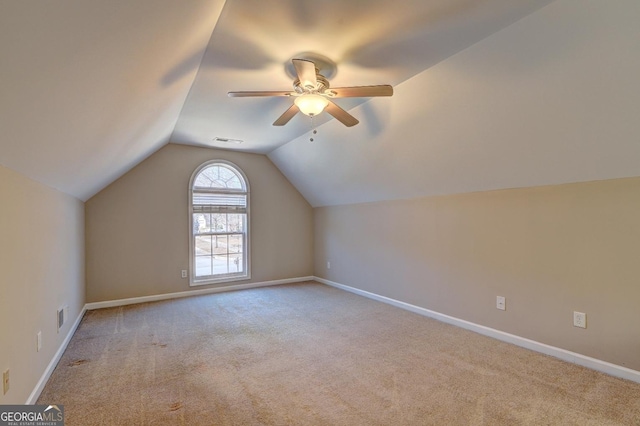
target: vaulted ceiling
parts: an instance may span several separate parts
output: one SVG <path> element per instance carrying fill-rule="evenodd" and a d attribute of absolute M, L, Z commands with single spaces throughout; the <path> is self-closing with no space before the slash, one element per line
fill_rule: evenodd
<path fill-rule="evenodd" d="M 89 0 L 0 1 L 0 164 L 85 201 L 168 142 L 269 154 L 271 159 L 314 206 L 640 175 L 640 152 L 636 122 L 639 110 L 639 7 L 635 0 L 609 2 L 574 0 L 415 0 L 396 2 L 385 0 L 283 0 L 267 2 L 258 0 L 144 0 L 122 1 Z M 393 98 L 335 100 L 361 121 L 350 129 L 324 114 L 315 120 L 319 132 L 314 143 L 309 142 L 310 119 L 300 113 L 282 128 L 271 124 L 292 102 L 287 98 L 228 98 L 228 90 L 291 90 L 292 80 L 284 70 L 292 57 L 309 51 L 329 57 L 338 64 L 332 86 L 391 84 L 396 89 Z M 216 137 L 239 139 L 244 143 L 234 146 L 212 141 Z"/>

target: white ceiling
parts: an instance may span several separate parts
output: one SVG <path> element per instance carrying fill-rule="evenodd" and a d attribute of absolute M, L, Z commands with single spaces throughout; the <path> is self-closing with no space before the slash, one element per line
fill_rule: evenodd
<path fill-rule="evenodd" d="M 600 1 L 559 0 L 396 86 L 394 97 L 374 99 L 350 111 L 363 119 L 361 124 L 346 131 L 334 120 L 320 127 L 313 143 L 305 135 L 271 152 L 269 157 L 313 206 L 333 205 L 588 181 L 640 176 L 640 2 L 633 0 Z"/>
<path fill-rule="evenodd" d="M 81 199 L 85 200 L 162 146 L 167 143 L 196 72 L 191 69 L 173 78 L 172 72 L 186 55 L 192 55 L 194 64 L 198 63 L 223 5 L 223 0 L 190 0 L 187 8 L 184 1 L 168 0 L 0 0 L 0 164 Z"/>
<path fill-rule="evenodd" d="M 605 2 L 598 0 L 347 0 L 228 0 L 0 0 L 0 164 L 81 199 L 88 199 L 169 141 L 267 154 L 313 206 L 328 205 L 640 175 L 640 147 L 637 122 L 640 111 L 640 25 L 640 3 L 636 0 Z M 338 63 L 332 86 L 391 84 L 396 89 L 393 98 L 335 100 L 360 120 L 360 124 L 348 129 L 326 115 L 317 120 L 319 133 L 312 145 L 308 140 L 311 120 L 299 114 L 284 128 L 270 125 L 292 102 L 286 98 L 227 98 L 230 90 L 290 90 L 291 82 L 284 69 L 289 59 L 306 50 L 325 55 Z M 245 140 L 240 146 L 211 142 L 215 136 Z"/>
<path fill-rule="evenodd" d="M 228 90 L 289 89 L 291 82 L 283 70 L 288 59 L 303 50 L 324 54 L 339 64 L 333 85 L 398 84 L 551 2 L 548 0 L 415 0 L 399 2 L 375 0 L 286 0 L 266 2 L 262 0 L 189 0 L 42 0 L 32 1 L 0 0 L 0 79 L 2 86 L 0 101 L 0 164 L 85 201 L 172 139 L 176 143 L 207 144 L 216 136 L 244 139 L 244 145 L 220 147 L 267 153 L 308 131 L 309 122 L 298 116 L 282 129 L 270 125 L 288 107 L 288 99 L 232 99 L 225 96 Z M 359 100 L 338 100 L 346 110 L 359 104 Z"/>
<path fill-rule="evenodd" d="M 387 0 L 332 0 L 318 1 L 284 0 L 269 2 L 261 0 L 227 1 L 216 27 L 198 73 L 172 136 L 173 142 L 235 149 L 254 152 L 266 153 L 308 131 L 311 124 L 309 118 L 299 114 L 283 128 L 271 125 L 291 104 L 291 98 L 229 98 L 226 92 L 245 90 L 292 90 L 292 79 L 285 73 L 285 67 L 298 53 L 309 51 L 324 55 L 337 63 L 337 74 L 331 81 L 332 87 L 381 84 L 396 85 L 495 32 L 550 2 L 550 0 L 412 0 L 399 3 Z M 240 147 L 211 142 L 215 136 L 244 140 Z M 340 99 L 335 102 L 347 110 L 367 99 Z M 331 117 L 325 114 L 316 121 L 320 123 Z"/>

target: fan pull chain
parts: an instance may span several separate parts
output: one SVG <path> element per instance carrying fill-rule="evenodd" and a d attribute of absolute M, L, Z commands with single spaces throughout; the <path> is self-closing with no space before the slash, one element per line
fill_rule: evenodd
<path fill-rule="evenodd" d="M 317 134 L 317 130 L 314 127 L 314 116 L 311 116 L 311 125 L 312 133 L 313 135 Z M 314 140 L 313 136 L 309 138 L 310 142 L 313 142 Z"/>

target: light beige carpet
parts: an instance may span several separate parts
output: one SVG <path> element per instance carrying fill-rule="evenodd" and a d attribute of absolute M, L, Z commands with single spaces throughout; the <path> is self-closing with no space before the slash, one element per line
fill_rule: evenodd
<path fill-rule="evenodd" d="M 557 425 L 640 425 L 640 384 L 618 379 L 317 283 L 304 283 L 88 311 L 37 403 L 41 404 L 65 404 L 66 426 L 84 425 Z"/>

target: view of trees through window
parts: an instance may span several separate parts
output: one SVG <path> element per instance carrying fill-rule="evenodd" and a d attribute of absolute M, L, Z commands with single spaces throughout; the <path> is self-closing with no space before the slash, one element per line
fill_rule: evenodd
<path fill-rule="evenodd" d="M 244 222 L 245 214 L 228 214 L 224 213 L 204 214 L 197 213 L 193 218 L 195 240 L 196 276 L 204 276 L 242 272 L 243 268 Z"/>
<path fill-rule="evenodd" d="M 199 284 L 248 277 L 248 261 L 247 257 L 248 245 L 248 186 L 241 172 L 231 164 L 223 161 L 211 161 L 201 166 L 194 175 L 192 179 L 191 195 L 192 255 L 191 261 L 193 282 Z"/>

